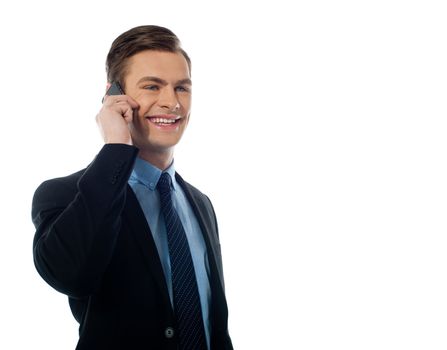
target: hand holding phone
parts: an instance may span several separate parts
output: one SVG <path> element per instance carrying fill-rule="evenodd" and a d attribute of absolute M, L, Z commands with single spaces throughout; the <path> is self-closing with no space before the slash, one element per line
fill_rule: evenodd
<path fill-rule="evenodd" d="M 122 143 L 132 145 L 132 140 L 128 125 L 132 122 L 134 112 L 139 106 L 136 101 L 129 96 L 125 95 L 123 90 L 118 82 L 113 82 L 107 90 L 106 95 L 108 97 L 103 99 L 103 105 L 96 118 L 99 127 L 105 143 Z"/>

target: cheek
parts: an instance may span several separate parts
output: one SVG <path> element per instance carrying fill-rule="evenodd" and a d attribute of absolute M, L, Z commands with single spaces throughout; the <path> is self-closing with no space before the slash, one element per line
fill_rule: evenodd
<path fill-rule="evenodd" d="M 185 119 L 184 127 L 186 128 L 189 123 L 190 119 L 190 115 L 188 111 L 187 116 Z"/>
<path fill-rule="evenodd" d="M 143 117 L 146 115 L 150 114 L 150 111 L 154 103 L 155 102 L 151 100 L 153 99 L 143 98 L 145 99 L 141 99 L 137 100 L 138 103 L 140 107 L 139 108 L 138 113 L 139 117 Z"/>
<path fill-rule="evenodd" d="M 189 112 L 191 108 L 191 97 L 182 97 L 178 99 L 181 105 L 185 111 L 186 113 L 190 113 Z"/>

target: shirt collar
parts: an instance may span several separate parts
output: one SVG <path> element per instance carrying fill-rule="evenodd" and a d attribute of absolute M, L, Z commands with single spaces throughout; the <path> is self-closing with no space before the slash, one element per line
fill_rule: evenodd
<path fill-rule="evenodd" d="M 147 187 L 151 190 L 154 191 L 161 175 L 162 171 L 158 168 L 146 161 L 138 157 L 137 157 L 135 161 L 133 170 L 130 177 L 130 180 L 139 182 Z M 176 183 L 175 175 L 174 160 L 171 164 L 164 172 L 168 173 L 171 176 L 173 189 L 176 190 L 178 184 Z"/>

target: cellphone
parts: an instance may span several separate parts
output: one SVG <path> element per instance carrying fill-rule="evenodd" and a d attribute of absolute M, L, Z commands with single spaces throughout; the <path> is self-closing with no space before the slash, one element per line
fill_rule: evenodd
<path fill-rule="evenodd" d="M 121 95 L 125 94 L 121 86 L 118 82 L 114 81 L 116 82 L 112 82 L 111 86 L 109 88 L 106 93 L 106 95 Z"/>
<path fill-rule="evenodd" d="M 112 82 L 111 86 L 109 88 L 106 93 L 106 95 L 110 95 L 108 96 L 115 95 L 123 95 L 125 94 L 121 86 L 118 82 L 114 81 L 116 82 Z M 104 97 L 102 100 L 103 103 L 104 99 Z"/>

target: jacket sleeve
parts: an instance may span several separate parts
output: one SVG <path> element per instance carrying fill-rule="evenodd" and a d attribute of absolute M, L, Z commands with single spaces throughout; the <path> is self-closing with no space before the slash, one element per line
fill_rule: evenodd
<path fill-rule="evenodd" d="M 47 181 L 41 184 L 34 194 L 32 206 L 32 219 L 36 229 L 33 245 L 34 261 L 36 268 L 45 281 L 57 290 L 74 298 L 80 298 L 92 294 L 97 287 L 112 257 L 121 225 L 121 214 L 126 198 L 127 183 L 138 151 L 136 147 L 119 144 L 109 144 L 104 146 L 91 164 L 80 177 L 72 176 Z"/>

